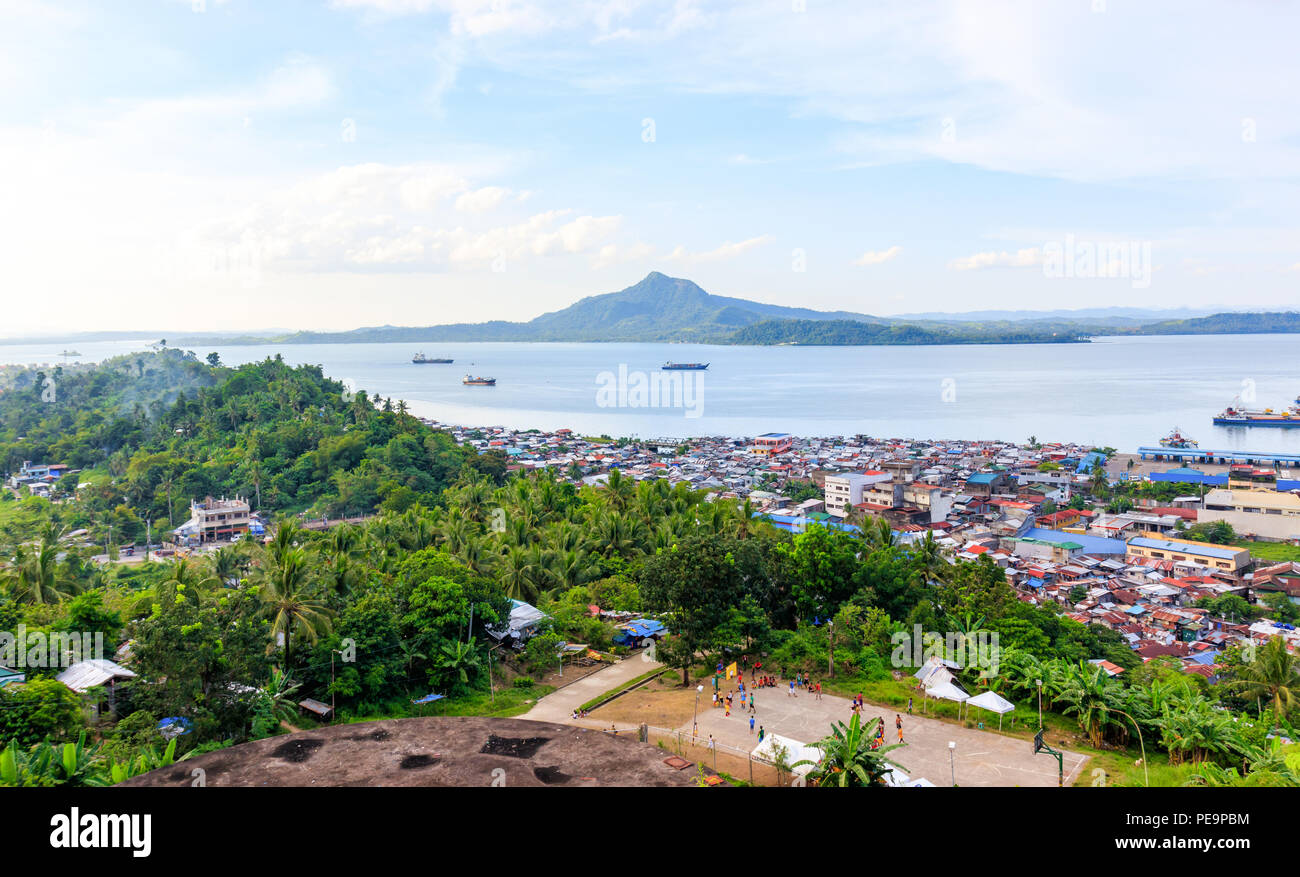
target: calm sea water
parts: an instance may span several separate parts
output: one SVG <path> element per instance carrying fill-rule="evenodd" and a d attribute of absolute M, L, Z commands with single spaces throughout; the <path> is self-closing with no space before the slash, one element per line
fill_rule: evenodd
<path fill-rule="evenodd" d="M 1109 338 L 1078 345 L 875 347 L 748 347 L 666 344 L 494 343 L 424 345 L 430 357 L 453 357 L 452 365 L 415 365 L 409 360 L 419 344 L 365 344 L 195 347 L 200 357 L 215 349 L 227 365 L 259 360 L 280 352 L 290 363 L 314 363 L 351 387 L 406 401 L 413 412 L 447 423 L 552 429 L 566 427 L 585 433 L 636 436 L 752 435 L 770 430 L 821 436 L 863 434 L 892 437 L 1078 441 L 1111 445 L 1123 451 L 1154 443 L 1176 425 L 1206 448 L 1300 452 L 1300 429 L 1214 428 L 1210 418 L 1239 394 L 1260 407 L 1285 408 L 1300 394 L 1300 335 Z M 711 363 L 707 372 L 681 373 L 699 395 L 695 407 L 601 407 L 596 394 L 601 373 L 616 380 L 620 367 L 649 376 L 666 360 Z M 57 362 L 69 344 L 0 346 L 0 363 Z M 83 362 L 146 348 L 148 341 L 75 342 Z M 463 386 L 465 373 L 496 377 L 496 387 Z"/>

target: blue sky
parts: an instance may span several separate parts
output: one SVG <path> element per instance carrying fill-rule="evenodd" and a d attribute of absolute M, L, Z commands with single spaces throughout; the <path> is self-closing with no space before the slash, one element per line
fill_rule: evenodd
<path fill-rule="evenodd" d="M 528 318 L 588 295 L 623 288 L 653 270 L 694 279 L 711 292 L 779 303 L 871 313 L 1132 306 L 1294 308 L 1300 272 L 1300 132 L 1295 7 L 1269 3 L 986 0 L 980 3 L 660 0 L 356 0 L 256 3 L 251 0 L 152 0 L 109 4 L 0 0 L 0 154 L 7 180 L 0 241 L 6 288 L 33 306 L 4 334 L 146 326 L 198 329 L 324 328 Z M 1125 261 L 1054 275 L 1045 254 L 1064 245 L 1126 254 Z"/>

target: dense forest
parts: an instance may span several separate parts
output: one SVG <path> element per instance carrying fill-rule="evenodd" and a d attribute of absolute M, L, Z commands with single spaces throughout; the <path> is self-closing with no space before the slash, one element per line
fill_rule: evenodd
<path fill-rule="evenodd" d="M 228 369 L 173 349 L 112 359 L 100 366 L 55 375 L 56 397 L 43 398 L 44 374 L 28 370 L 11 374 L 8 388 L 0 393 L 0 458 L 11 473 L 25 460 L 65 463 L 76 469 L 55 486 L 54 499 L 77 501 L 55 506 L 53 514 L 70 529 L 90 528 L 99 542 L 112 524 L 115 543 L 143 539 L 148 521 L 157 535 L 185 521 L 190 500 L 211 496 L 246 496 L 265 513 L 306 511 L 319 516 L 361 515 L 383 509 L 401 512 L 417 502 L 433 503 L 467 464 L 497 481 L 505 474 L 501 455 L 479 457 L 405 412 L 405 404 L 346 390 L 342 383 L 325 378 L 317 366 L 290 367 L 278 358 Z M 0 530 L 13 516 L 0 516 Z"/>

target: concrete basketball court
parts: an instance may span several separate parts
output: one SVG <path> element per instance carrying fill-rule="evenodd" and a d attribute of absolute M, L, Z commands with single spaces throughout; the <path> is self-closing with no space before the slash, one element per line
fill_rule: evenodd
<path fill-rule="evenodd" d="M 1030 741 L 948 723 L 903 712 L 902 716 L 905 745 L 887 754 L 912 779 L 924 777 L 938 786 L 952 786 L 954 772 L 957 786 L 1057 786 L 1057 760 L 1044 752 L 1034 756 Z M 757 728 L 810 744 L 828 735 L 834 721 L 848 722 L 852 716 L 850 699 L 824 694 L 821 700 L 803 690 L 789 698 L 787 686 L 757 690 L 754 734 L 750 734 L 748 710 L 741 712 L 737 696 L 731 717 L 724 717 L 724 709 L 711 707 L 711 692 L 706 682 L 699 715 L 699 735 L 706 740 L 711 733 L 719 743 L 748 750 L 757 745 Z M 885 743 L 897 743 L 896 711 L 867 702 L 863 711 L 864 725 L 877 716 L 885 719 Z M 1087 761 L 1089 756 L 1064 751 L 1064 785 L 1071 785 Z M 996 729 L 998 716 L 972 708 L 973 716 Z M 957 743 L 950 768 L 948 741 Z M 689 734 L 692 730 L 689 722 L 681 728 Z"/>

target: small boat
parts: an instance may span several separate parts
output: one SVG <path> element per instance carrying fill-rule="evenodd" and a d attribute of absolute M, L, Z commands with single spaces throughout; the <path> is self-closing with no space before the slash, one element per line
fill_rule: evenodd
<path fill-rule="evenodd" d="M 662 365 L 661 370 L 704 370 L 709 367 L 709 363 L 682 363 L 666 362 Z"/>
<path fill-rule="evenodd" d="M 495 386 L 496 382 L 496 378 L 477 377 L 473 377 L 469 375 L 464 375 L 463 382 L 464 385 L 480 386 Z"/>
<path fill-rule="evenodd" d="M 1179 428 L 1175 427 L 1173 431 L 1167 436 L 1160 439 L 1159 443 L 1162 447 L 1174 449 L 1187 449 L 1199 447 L 1198 442 L 1181 434 Z"/>
<path fill-rule="evenodd" d="M 417 352 L 412 358 L 413 364 L 450 364 L 455 360 L 448 358 L 433 358 L 427 357 L 421 352 Z"/>

